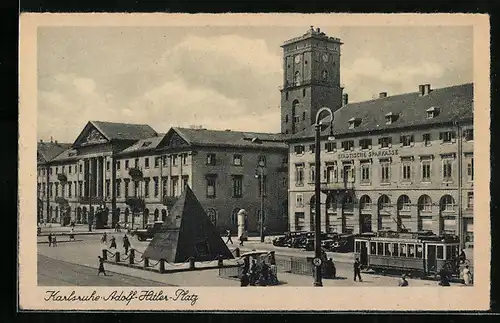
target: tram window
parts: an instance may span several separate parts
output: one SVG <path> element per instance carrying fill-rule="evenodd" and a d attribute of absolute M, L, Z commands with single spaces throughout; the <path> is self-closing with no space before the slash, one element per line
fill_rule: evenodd
<path fill-rule="evenodd" d="M 422 245 L 418 244 L 417 246 L 416 244 L 416 257 L 421 259 L 422 257 L 423 252 Z"/>
<path fill-rule="evenodd" d="M 355 243 L 355 252 L 359 253 L 360 251 L 360 243 L 361 242 L 357 241 Z"/>
<path fill-rule="evenodd" d="M 437 254 L 436 258 L 439 259 L 443 260 L 444 259 L 443 250 L 443 246 L 437 246 L 437 250 L 436 254 Z"/>
<path fill-rule="evenodd" d="M 377 255 L 384 255 L 384 245 L 383 247 L 384 243 L 382 242 L 378 242 L 377 245 Z"/>
<path fill-rule="evenodd" d="M 384 244 L 385 250 L 384 248 L 385 254 L 386 256 L 390 256 L 391 254 L 391 245 L 390 243 L 386 243 Z"/>
<path fill-rule="evenodd" d="M 399 255 L 398 251 L 399 251 L 398 247 L 398 243 L 393 243 L 393 253 L 392 255 L 396 257 L 400 256 Z"/>
<path fill-rule="evenodd" d="M 400 244 L 400 257 L 406 257 L 406 244 Z"/>
<path fill-rule="evenodd" d="M 372 255 L 376 255 L 376 243 L 374 242 L 370 242 L 370 254 Z"/>
<path fill-rule="evenodd" d="M 415 256 L 415 245 L 413 244 L 408 244 L 408 257 L 414 258 Z"/>

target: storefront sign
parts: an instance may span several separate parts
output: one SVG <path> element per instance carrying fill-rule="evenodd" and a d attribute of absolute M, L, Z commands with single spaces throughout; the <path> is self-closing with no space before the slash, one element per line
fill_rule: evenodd
<path fill-rule="evenodd" d="M 339 159 L 349 159 L 364 158 L 381 157 L 385 157 L 394 156 L 398 155 L 398 150 L 396 149 L 389 149 L 387 150 L 371 151 L 340 153 L 339 154 Z"/>

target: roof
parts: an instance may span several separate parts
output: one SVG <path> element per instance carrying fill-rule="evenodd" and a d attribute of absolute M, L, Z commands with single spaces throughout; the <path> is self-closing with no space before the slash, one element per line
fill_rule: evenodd
<path fill-rule="evenodd" d="M 158 146 L 165 136 L 165 134 L 159 134 L 158 136 L 142 139 L 118 153 L 117 156 L 129 154 L 137 152 L 141 152 L 155 150 Z"/>
<path fill-rule="evenodd" d="M 397 129 L 408 127 L 441 124 L 456 121 L 473 120 L 473 83 L 468 83 L 432 90 L 428 95 L 421 95 L 417 92 L 391 96 L 367 101 L 347 104 L 334 112 L 333 135 L 346 135 L 364 132 Z M 288 140 L 293 141 L 314 137 L 314 124 L 304 130 L 288 137 Z M 427 119 L 427 110 L 433 107 L 439 110 L 439 114 L 431 119 Z M 350 118 L 360 118 L 359 126 L 349 130 L 349 122 Z M 386 124 L 386 115 L 392 114 L 397 115 L 397 119 L 390 124 Z M 330 134 L 330 126 L 323 130 L 322 135 Z M 330 120 L 329 116 L 322 120 L 326 122 Z"/>
<path fill-rule="evenodd" d="M 202 129 L 180 128 L 176 127 L 171 129 L 176 132 L 189 144 L 196 146 L 221 146 L 247 148 L 287 148 L 287 146 L 284 142 L 284 138 L 283 134 L 247 132 L 227 130 L 212 130 Z"/>
<path fill-rule="evenodd" d="M 47 162 L 51 160 L 58 155 L 71 146 L 71 144 L 69 143 L 42 142 L 41 142 L 37 142 L 37 149 L 38 161 L 39 163 L 43 163 Z"/>

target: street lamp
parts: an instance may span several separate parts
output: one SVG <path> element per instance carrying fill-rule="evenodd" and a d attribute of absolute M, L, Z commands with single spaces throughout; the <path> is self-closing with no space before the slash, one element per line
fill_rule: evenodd
<path fill-rule="evenodd" d="M 322 263 L 321 250 L 321 241 L 320 236 L 321 232 L 320 207 L 320 196 L 321 192 L 320 183 L 320 151 L 321 153 L 320 139 L 322 122 L 320 120 L 321 113 L 325 111 L 329 113 L 331 117 L 330 126 L 330 132 L 333 133 L 333 120 L 334 118 L 333 113 L 328 107 L 323 107 L 316 113 L 315 134 L 315 257 L 313 261 L 315 268 L 315 274 L 314 287 L 322 287 L 321 267 Z"/>
<path fill-rule="evenodd" d="M 259 165 L 258 163 L 257 168 L 259 170 L 259 174 L 257 175 L 256 173 L 255 177 L 258 178 L 260 177 L 260 184 L 259 182 L 260 188 L 260 241 L 264 243 L 264 210 L 263 206 L 264 202 L 264 165 L 263 161 L 259 161 Z"/>

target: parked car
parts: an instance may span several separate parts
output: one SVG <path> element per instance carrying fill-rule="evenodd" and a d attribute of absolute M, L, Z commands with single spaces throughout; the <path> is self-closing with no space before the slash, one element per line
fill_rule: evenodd
<path fill-rule="evenodd" d="M 132 235 L 136 235 L 138 240 L 140 241 L 144 241 L 148 239 L 152 239 L 162 226 L 163 225 L 163 221 L 157 221 L 153 223 L 148 223 L 144 229 L 137 229 L 131 232 Z"/>

